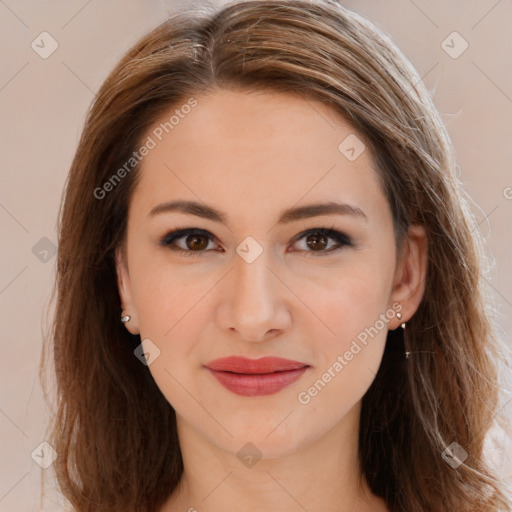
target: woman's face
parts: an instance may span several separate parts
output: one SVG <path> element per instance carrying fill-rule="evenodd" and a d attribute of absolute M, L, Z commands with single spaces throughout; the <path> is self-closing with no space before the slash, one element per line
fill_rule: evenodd
<path fill-rule="evenodd" d="M 337 427 L 357 421 L 361 399 L 375 377 L 382 358 L 387 332 L 412 316 L 421 298 L 426 246 L 420 228 L 413 228 L 404 258 L 397 258 L 391 212 L 363 138 L 347 123 L 322 104 L 293 95 L 218 90 L 207 96 L 197 96 L 194 108 L 172 107 L 143 138 L 151 147 L 142 161 L 141 176 L 130 203 L 125 253 L 117 252 L 119 288 L 124 312 L 133 318 L 125 325 L 133 334 L 140 334 L 150 371 L 160 389 L 177 413 L 179 428 L 186 428 L 219 447 L 235 453 L 249 441 L 271 459 L 309 445 Z M 268 375 L 244 375 L 211 370 L 206 366 L 214 360 L 231 356 L 255 359 L 270 356 L 292 360 L 306 367 L 268 377 L 269 369 L 252 369 Z M 184 210 L 162 206 L 176 201 L 199 203 Z M 184 228 L 199 230 L 172 240 L 169 233 Z M 247 367 L 228 367 L 235 372 L 248 373 Z M 325 235 L 314 231 L 322 228 L 335 230 Z M 328 211 L 327 203 L 342 205 Z"/>

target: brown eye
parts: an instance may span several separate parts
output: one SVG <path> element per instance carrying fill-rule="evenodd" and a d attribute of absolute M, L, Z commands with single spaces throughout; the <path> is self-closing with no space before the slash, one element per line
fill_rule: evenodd
<path fill-rule="evenodd" d="M 186 237 L 184 237 L 186 241 L 186 245 L 189 249 L 194 250 L 205 250 L 208 245 L 209 240 L 205 237 L 202 235 L 190 235 Z"/>
<path fill-rule="evenodd" d="M 306 242 L 309 248 L 315 251 L 318 250 L 324 250 L 328 245 L 328 237 L 323 234 L 311 234 L 306 237 L 307 241 Z"/>
<path fill-rule="evenodd" d="M 347 235 L 332 228 L 314 228 L 300 234 L 296 239 L 296 243 L 300 242 L 304 239 L 305 243 L 305 247 L 299 249 L 307 255 L 320 256 L 326 256 L 343 248 L 344 247 L 353 247 L 353 242 Z M 330 240 L 335 242 L 337 242 L 329 246 Z"/>
<path fill-rule="evenodd" d="M 187 256 L 202 256 L 215 249 L 208 249 L 209 243 L 216 241 L 216 237 L 207 231 L 197 228 L 184 228 L 170 232 L 159 241 L 159 245 L 163 246 Z M 353 247 L 352 240 L 347 235 L 332 228 L 314 228 L 302 233 L 295 238 L 295 243 L 305 240 L 305 247 L 298 249 L 308 255 L 321 256 L 328 255 L 341 249 L 346 246 Z M 330 246 L 330 241 L 336 242 Z M 182 240 L 185 242 L 177 243 Z"/>
<path fill-rule="evenodd" d="M 208 244 L 216 239 L 216 238 L 207 231 L 196 228 L 184 228 L 169 233 L 158 243 L 161 245 L 188 256 L 199 256 L 208 251 Z M 176 242 L 184 240 L 184 244 L 182 243 L 179 244 Z"/>

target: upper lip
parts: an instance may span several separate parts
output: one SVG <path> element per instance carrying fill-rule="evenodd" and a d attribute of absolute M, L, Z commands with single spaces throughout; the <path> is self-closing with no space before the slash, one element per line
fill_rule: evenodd
<path fill-rule="evenodd" d="M 267 374 L 282 371 L 293 370 L 309 366 L 308 364 L 292 360 L 270 356 L 257 359 L 249 359 L 244 357 L 234 356 L 217 359 L 210 362 L 205 365 L 208 368 L 215 371 L 227 371 L 235 373 L 254 374 Z"/>

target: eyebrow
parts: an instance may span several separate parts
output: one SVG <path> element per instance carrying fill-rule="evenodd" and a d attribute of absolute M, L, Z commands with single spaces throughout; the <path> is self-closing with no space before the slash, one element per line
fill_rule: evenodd
<path fill-rule="evenodd" d="M 284 210 L 279 217 L 277 224 L 287 224 L 295 221 L 322 215 L 350 215 L 368 221 L 366 214 L 358 207 L 348 204 L 333 202 L 311 204 L 299 207 L 294 207 Z M 178 212 L 193 215 L 227 225 L 226 214 L 223 212 L 206 204 L 188 200 L 176 200 L 157 205 L 149 212 L 149 216 L 153 217 L 160 214 L 172 212 Z"/>

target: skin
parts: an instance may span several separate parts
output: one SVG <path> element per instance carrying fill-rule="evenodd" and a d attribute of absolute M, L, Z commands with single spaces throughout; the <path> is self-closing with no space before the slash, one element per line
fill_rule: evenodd
<path fill-rule="evenodd" d="M 337 147 L 351 133 L 365 140 L 342 118 L 322 104 L 291 94 L 218 90 L 206 96 L 197 96 L 198 104 L 144 159 L 140 179 L 130 202 L 126 243 L 116 252 L 118 283 L 123 312 L 132 316 L 125 328 L 140 336 L 146 349 L 156 346 L 161 352 L 148 367 L 155 381 L 175 411 L 185 470 L 179 485 L 160 511 L 262 511 L 388 511 L 382 499 L 372 494 L 360 472 L 357 449 L 361 399 L 373 381 L 381 361 L 388 329 L 395 329 L 414 314 L 422 298 L 427 258 L 427 244 L 424 228 L 412 225 L 400 255 L 396 252 L 391 211 L 376 172 L 369 146 L 352 162 Z M 225 389 L 203 366 L 211 360 L 235 354 L 255 359 L 272 354 L 311 365 L 299 380 L 276 394 L 244 398 Z M 403 319 L 393 317 L 306 406 L 298 401 L 298 394 L 309 389 L 349 348 L 358 335 L 399 302 Z M 325 215 L 294 221 L 285 225 L 276 224 L 280 213 L 287 208 L 332 200 L 359 207 L 367 218 L 349 214 Z M 177 199 L 200 201 L 225 212 L 227 225 L 178 211 L 148 216 L 155 205 Z M 186 227 L 202 228 L 213 235 L 213 241 L 201 237 L 198 250 L 193 237 L 176 240 L 174 244 L 197 255 L 188 256 L 157 244 L 171 230 Z M 328 237 L 315 248 L 313 235 L 294 240 L 303 230 L 322 227 L 333 228 L 348 235 L 353 243 L 332 251 L 339 243 Z M 264 251 L 251 264 L 238 255 L 235 248 L 250 235 Z M 254 466 L 246 467 L 236 454 L 249 441 L 263 454 Z M 161 120 L 169 119 L 176 105 Z"/>

